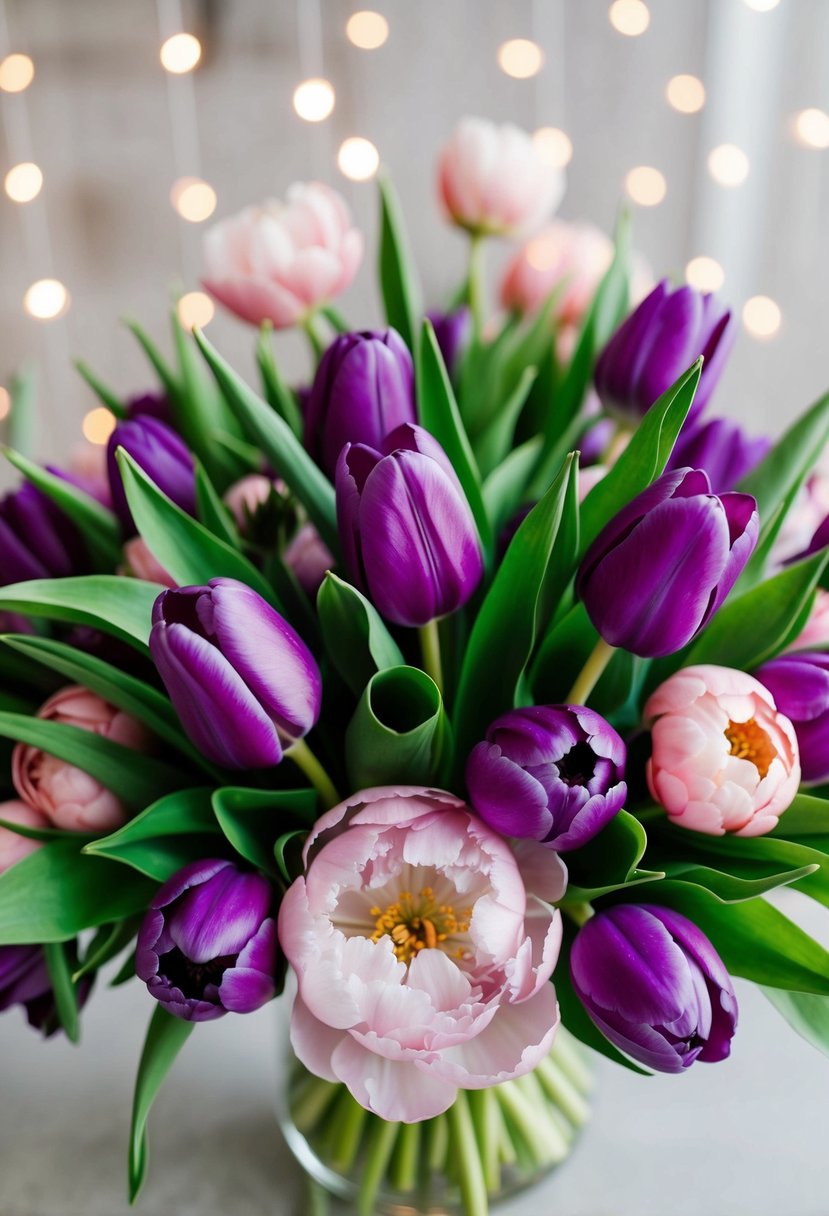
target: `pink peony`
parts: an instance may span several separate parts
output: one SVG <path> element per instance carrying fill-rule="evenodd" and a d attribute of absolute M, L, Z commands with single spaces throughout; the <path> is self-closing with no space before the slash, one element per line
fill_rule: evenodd
<path fill-rule="evenodd" d="M 95 833 L 107 833 L 120 827 L 128 817 L 126 809 L 117 797 L 86 772 L 35 747 L 19 742 L 12 753 L 12 779 L 18 793 L 25 803 L 46 817 L 52 825 L 61 829 Z M 58 691 L 38 710 L 36 717 L 85 729 L 138 751 L 148 751 L 152 736 L 138 721 L 117 709 L 95 694 L 79 686 L 69 686 Z"/>
<path fill-rule="evenodd" d="M 477 234 L 509 234 L 533 229 L 545 221 L 561 200 L 565 180 L 562 172 L 550 167 L 536 149 L 529 134 L 509 123 L 499 126 L 479 118 L 464 118 L 439 156 L 438 183 L 442 201 L 451 219 L 459 226 Z"/>
<path fill-rule="evenodd" d="M 41 847 L 42 842 L 19 834 L 12 829 L 0 826 L 0 875 L 18 861 Z M 0 804 L 0 820 L 31 828 L 47 828 L 51 826 L 49 820 L 38 811 L 18 800 L 10 800 Z"/>
<path fill-rule="evenodd" d="M 777 711 L 771 693 L 756 679 L 742 671 L 710 665 L 683 668 L 660 685 L 645 704 L 644 721 L 652 728 L 652 756 L 647 765 L 647 780 L 651 793 L 677 825 L 714 835 L 758 836 L 770 831 L 793 800 L 800 782 L 799 750 L 791 721 Z"/>
<path fill-rule="evenodd" d="M 308 1070 L 331 1081 L 342 1081 L 360 1104 L 387 1120 L 413 1122 L 437 1116 L 451 1105 L 459 1089 L 485 1088 L 531 1071 L 551 1047 L 559 1019 L 555 990 L 549 981 L 558 957 L 562 932 L 560 913 L 549 905 L 564 894 L 567 871 L 558 856 L 532 840 L 511 846 L 450 793 L 415 786 L 365 790 L 327 812 L 316 824 L 305 847 L 306 874 L 286 892 L 279 915 L 279 941 L 299 980 L 290 1033 L 296 1054 Z"/>
<path fill-rule="evenodd" d="M 125 543 L 123 547 L 124 564 L 121 571 L 141 580 L 155 583 L 170 588 L 179 586 L 176 582 L 153 555 L 142 537 L 136 536 Z"/>
<path fill-rule="evenodd" d="M 562 283 L 562 293 L 555 308 L 555 316 L 561 325 L 579 325 L 613 256 L 613 244 L 608 236 L 592 224 L 554 220 L 525 243 L 508 266 L 501 285 L 501 298 L 504 309 L 530 314 L 538 309 L 557 285 Z"/>
<path fill-rule="evenodd" d="M 818 588 L 814 603 L 806 624 L 801 632 L 786 649 L 792 651 L 819 649 L 829 646 L 829 593 Z"/>
<path fill-rule="evenodd" d="M 277 329 L 291 327 L 350 286 L 362 259 L 363 235 L 352 226 L 349 210 L 342 196 L 326 184 L 297 182 L 287 190 L 286 202 L 270 200 L 260 206 L 248 208 L 208 229 L 204 243 L 206 271 L 203 284 L 227 309 L 256 326 L 267 320 Z"/>

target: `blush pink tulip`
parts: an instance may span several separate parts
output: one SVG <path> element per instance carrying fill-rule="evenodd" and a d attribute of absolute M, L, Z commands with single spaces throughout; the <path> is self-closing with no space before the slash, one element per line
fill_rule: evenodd
<path fill-rule="evenodd" d="M 176 582 L 154 556 L 141 536 L 136 536 L 123 545 L 123 555 L 124 561 L 123 572 L 143 581 L 152 582 L 170 588 L 178 586 Z"/>
<path fill-rule="evenodd" d="M 224 495 L 224 502 L 231 512 L 238 527 L 245 534 L 251 519 L 268 500 L 273 492 L 284 488 L 283 483 L 274 480 L 262 474 L 249 474 L 230 486 Z"/>
<path fill-rule="evenodd" d="M 270 200 L 260 206 L 248 208 L 208 229 L 204 243 L 205 270 L 204 285 L 221 304 L 255 326 L 269 320 L 276 329 L 291 327 L 345 290 L 352 283 L 363 254 L 363 235 L 352 225 L 350 212 L 342 196 L 326 184 L 297 182 L 288 189 L 285 202 Z"/>
<path fill-rule="evenodd" d="M 15 788 L 23 801 L 47 818 L 51 825 L 65 830 L 99 833 L 111 832 L 125 823 L 129 815 L 122 802 L 94 778 L 80 769 L 33 746 L 18 742 L 12 754 L 12 777 Z M 37 717 L 49 721 L 66 724 L 90 731 L 137 751 L 150 750 L 151 735 L 142 724 L 114 707 L 95 694 L 79 686 L 69 686 L 53 694 L 38 711 Z"/>
<path fill-rule="evenodd" d="M 559 1020 L 555 990 L 549 981 L 558 956 L 562 932 L 560 913 L 549 905 L 564 894 L 567 871 L 557 855 L 530 839 L 512 847 L 451 794 L 417 786 L 364 790 L 326 813 L 312 830 L 305 849 L 306 873 L 286 892 L 279 915 L 279 940 L 299 979 L 290 1035 L 298 1058 L 315 1075 L 345 1084 L 358 1102 L 386 1120 L 415 1122 L 436 1116 L 452 1104 L 459 1089 L 482 1089 L 531 1071 L 551 1046 Z"/>
<path fill-rule="evenodd" d="M 787 648 L 788 651 L 823 649 L 829 646 L 829 593 L 818 588 L 812 609 L 803 630 Z"/>
<path fill-rule="evenodd" d="M 19 834 L 10 828 L 0 826 L 0 875 L 17 862 L 42 846 L 42 842 Z M 48 828 L 52 826 L 47 818 L 38 811 L 18 800 L 10 800 L 0 804 L 0 820 L 30 828 Z"/>
<path fill-rule="evenodd" d="M 505 309 L 525 314 L 535 312 L 558 284 L 562 284 L 562 292 L 555 309 L 555 316 L 560 325 L 572 326 L 580 323 L 613 256 L 613 244 L 608 236 L 592 224 L 554 220 L 525 243 L 508 266 L 501 285 L 501 300 Z"/>
<path fill-rule="evenodd" d="M 759 836 L 771 830 L 796 796 L 801 774 L 798 747 L 792 722 L 777 710 L 770 692 L 757 680 L 743 671 L 711 665 L 698 665 L 680 670 L 658 687 L 644 706 L 645 723 L 652 729 L 652 756 L 646 767 L 650 792 L 677 825 L 711 835 Z"/>
<path fill-rule="evenodd" d="M 441 153 L 438 168 L 438 181 L 440 196 L 450 218 L 458 225 L 475 234 L 515 234 L 535 228 L 544 222 L 558 205 L 564 192 L 565 175 L 545 162 L 526 132 L 511 124 L 498 125 L 479 118 L 464 118 Z"/>

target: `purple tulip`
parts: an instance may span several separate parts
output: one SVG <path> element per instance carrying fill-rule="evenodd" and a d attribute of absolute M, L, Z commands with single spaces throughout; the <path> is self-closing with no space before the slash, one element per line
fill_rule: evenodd
<path fill-rule="evenodd" d="M 506 836 L 535 839 L 561 852 L 586 844 L 622 808 L 628 791 L 624 779 L 626 748 L 618 733 L 595 711 L 581 706 L 536 706 L 513 710 L 498 718 L 487 730 L 486 740 L 476 745 L 467 760 L 466 779 L 472 807 L 492 828 Z"/>
<path fill-rule="evenodd" d="M 138 934 L 135 963 L 137 976 L 146 983 L 150 993 L 170 1014 L 194 1022 L 213 1020 L 229 1012 L 250 1013 L 274 997 L 278 945 L 275 919 L 270 915 L 273 893 L 267 880 L 257 873 L 241 871 L 227 860 L 208 860 L 187 864 L 158 889 Z"/>
<path fill-rule="evenodd" d="M 107 463 L 114 509 L 125 529 L 135 531 L 116 458 L 116 450 L 122 446 L 139 466 L 172 501 L 188 514 L 196 515 L 196 500 L 194 462 L 188 448 L 179 435 L 164 423 L 151 416 L 140 416 L 132 420 L 119 422 L 109 438 L 107 450 Z"/>
<path fill-rule="evenodd" d="M 294 629 L 250 587 L 233 579 L 215 578 L 205 586 L 183 587 L 162 592 L 155 602 L 149 643 L 151 654 L 185 730 L 196 746 L 210 759 L 226 768 L 241 769 L 274 766 L 280 762 L 286 748 L 314 727 L 321 707 L 321 676 L 312 655 Z"/>
<path fill-rule="evenodd" d="M 703 294 L 686 285 L 672 291 L 664 279 L 620 326 L 600 355 L 595 372 L 596 389 L 606 410 L 626 422 L 635 424 L 664 392 L 702 355 L 705 361 L 690 416 L 697 416 L 704 408 L 721 374 L 736 336 L 736 325 L 729 311 L 722 306 L 713 295 Z"/>
<path fill-rule="evenodd" d="M 329 474 L 333 475 L 340 452 L 346 443 L 357 443 L 377 447 L 390 432 L 403 423 L 415 423 L 416 417 L 413 362 L 408 347 L 395 329 L 376 332 L 369 331 L 341 334 L 328 348 L 319 365 L 305 411 L 305 435 L 307 448 Z"/>
<path fill-rule="evenodd" d="M 821 784 L 829 779 L 829 652 L 806 652 L 783 654 L 760 667 L 754 674 L 772 694 L 778 710 L 792 721 L 799 747 L 802 779 L 805 785 Z"/>
<path fill-rule="evenodd" d="M 0 498 L 0 586 L 26 580 L 63 577 L 84 573 L 88 570 L 88 557 L 82 538 L 73 524 L 54 502 L 29 482 Z"/>
<path fill-rule="evenodd" d="M 605 641 L 643 657 L 661 657 L 681 649 L 707 624 L 724 601 L 745 566 L 758 540 L 759 520 L 754 497 L 741 493 L 713 494 L 705 471 L 684 468 L 667 472 L 636 497 L 610 521 L 589 548 L 578 574 L 577 589 L 593 624 Z"/>
<path fill-rule="evenodd" d="M 30 1025 L 48 1038 L 61 1028 L 52 985 L 42 947 L 35 945 L 0 946 L 0 1013 L 18 1004 L 24 1008 Z M 77 998 L 80 1007 L 84 1004 L 92 987 L 92 979 L 87 977 L 78 983 Z"/>
<path fill-rule="evenodd" d="M 397 428 L 375 449 L 364 444 L 346 445 L 339 458 L 336 474 L 337 513 L 341 541 L 346 563 L 356 584 L 367 591 L 381 614 L 396 624 L 420 627 L 461 607 L 475 591 L 483 572 L 483 557 L 477 529 L 461 486 L 443 449 L 429 433 L 419 426 L 406 424 Z"/>
<path fill-rule="evenodd" d="M 583 925 L 573 943 L 570 960 L 571 979 L 576 992 L 594 1023 L 613 1044 L 653 1070 L 679 1073 L 695 1061 L 716 1062 L 728 1057 L 737 1022 L 737 1003 L 731 979 L 716 951 L 702 932 L 684 916 L 661 906 L 620 904 L 601 911 Z"/>
<path fill-rule="evenodd" d="M 164 392 L 159 390 L 151 390 L 146 392 L 134 394 L 125 401 L 126 417 L 131 420 L 141 417 L 150 417 L 169 425 L 173 425 L 168 395 Z"/>
<path fill-rule="evenodd" d="M 464 306 L 447 313 L 431 310 L 427 315 L 432 324 L 438 346 L 440 350 L 448 373 L 453 379 L 457 372 L 460 360 L 467 346 L 471 333 L 472 319 L 470 310 Z"/>
<path fill-rule="evenodd" d="M 724 418 L 713 418 L 703 423 L 684 427 L 671 456 L 669 468 L 691 467 L 703 469 L 707 473 L 714 492 L 718 494 L 730 490 L 764 458 L 771 446 L 770 437 L 749 438 L 737 422 Z"/>

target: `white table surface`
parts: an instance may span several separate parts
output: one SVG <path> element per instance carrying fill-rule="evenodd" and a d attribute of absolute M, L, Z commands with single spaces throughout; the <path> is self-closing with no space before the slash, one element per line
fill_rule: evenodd
<path fill-rule="evenodd" d="M 741 1024 L 730 1060 L 715 1066 L 695 1065 L 686 1075 L 641 1078 L 609 1064 L 600 1066 L 593 1119 L 572 1159 L 543 1186 L 498 1208 L 502 1216 L 801 1216 L 826 1216 L 829 1206 L 829 1062 L 790 1031 L 760 993 L 740 983 Z M 84 1015 L 84 1041 L 78 1049 L 59 1039 L 43 1044 L 16 1010 L 0 1019 L 0 1215 L 5 1216 L 126 1216 L 125 1157 L 133 1076 L 152 1002 L 136 981 L 118 990 L 99 989 Z M 278 1065 L 273 1008 L 248 1017 L 228 1017 L 195 1029 L 151 1113 L 151 1173 L 136 1212 L 141 1216 L 299 1216 L 306 1211 L 301 1174 L 281 1140 L 271 1112 Z"/>

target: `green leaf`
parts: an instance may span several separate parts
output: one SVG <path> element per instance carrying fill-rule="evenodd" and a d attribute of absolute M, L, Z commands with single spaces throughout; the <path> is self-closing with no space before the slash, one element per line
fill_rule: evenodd
<path fill-rule="evenodd" d="M 403 655 L 374 606 L 358 590 L 329 571 L 326 575 L 318 593 L 317 606 L 320 626 L 327 651 L 336 669 L 355 694 L 359 696 L 375 672 L 404 664 Z"/>
<path fill-rule="evenodd" d="M 483 483 L 482 494 L 495 538 L 517 511 L 529 498 L 527 487 L 530 475 L 536 463 L 541 446 L 541 436 L 534 436 L 508 454 L 500 465 L 492 470 Z"/>
<path fill-rule="evenodd" d="M 78 487 L 24 457 L 19 453 L 7 448 L 4 453 L 9 462 L 33 485 L 53 501 L 81 533 L 92 562 L 101 570 L 110 571 L 120 561 L 122 549 L 119 524 L 114 514 Z"/>
<path fill-rule="evenodd" d="M 273 853 L 279 875 L 289 886 L 302 871 L 301 849 L 299 860 L 295 859 L 293 863 L 288 859 L 287 854 L 289 850 L 293 853 L 299 844 L 308 834 L 307 829 L 296 829 L 282 834 L 275 843 Z"/>
<path fill-rule="evenodd" d="M 451 736 L 439 689 L 432 679 L 419 668 L 398 665 L 376 673 L 368 683 L 345 734 L 345 747 L 347 771 L 353 788 L 400 784 L 423 785 L 440 784 L 451 743 Z"/>
<path fill-rule="evenodd" d="M 696 865 L 689 861 L 666 862 L 662 862 L 666 878 L 675 878 L 704 888 L 724 903 L 733 903 L 755 898 L 779 887 L 795 884 L 801 879 L 812 875 L 819 867 L 815 865 L 807 865 L 799 868 L 772 873 L 764 877 L 743 877 L 709 866 Z"/>
<path fill-rule="evenodd" d="M 116 454 L 124 488 L 135 525 L 155 558 L 179 585 L 200 585 L 216 577 L 233 578 L 245 583 L 275 607 L 280 607 L 272 587 L 246 557 L 231 547 L 178 507 L 161 491 L 123 448 L 119 448 Z"/>
<path fill-rule="evenodd" d="M 391 181 L 382 172 L 378 178 L 380 202 L 379 276 L 386 318 L 389 324 L 399 332 L 412 351 L 416 351 L 418 339 L 418 319 L 422 312 L 416 270 L 405 232 L 399 200 Z"/>
<path fill-rule="evenodd" d="M 283 379 L 280 373 L 274 356 L 272 344 L 272 325 L 268 322 L 264 322 L 258 336 L 256 350 L 257 363 L 259 368 L 265 397 L 268 403 L 283 419 L 298 439 L 302 440 L 303 430 L 303 421 L 295 395 Z"/>
<path fill-rule="evenodd" d="M 178 359 L 181 391 L 172 397 L 171 404 L 177 427 L 190 448 L 199 458 L 213 479 L 224 488 L 244 474 L 244 467 L 228 449 L 213 443 L 213 435 L 218 431 L 238 433 L 238 426 L 235 418 L 215 384 L 206 379 L 191 336 L 182 326 L 176 309 L 171 309 L 170 317 L 175 348 Z"/>
<path fill-rule="evenodd" d="M 814 1047 L 829 1056 L 829 998 L 813 994 L 762 987 L 763 993 L 798 1034 Z"/>
<path fill-rule="evenodd" d="M 516 704 L 516 694 L 542 624 L 545 582 L 554 552 L 568 496 L 568 485 L 575 472 L 575 457 L 571 456 L 546 494 L 520 525 L 497 572 L 476 619 L 469 641 L 461 672 L 454 720 L 458 758 L 464 758 L 471 747 L 482 738 L 490 721 Z"/>
<path fill-rule="evenodd" d="M 232 516 L 220 497 L 202 464 L 196 459 L 195 466 L 195 481 L 198 517 L 200 521 L 214 536 L 234 549 L 241 550 L 242 542 Z"/>
<path fill-rule="evenodd" d="M 466 496 L 486 552 L 491 554 L 492 538 L 488 517 L 481 494 L 480 476 L 458 408 L 453 389 L 430 320 L 423 321 L 422 337 L 417 356 L 417 377 L 418 415 L 421 423 L 440 443 L 454 468 Z"/>
<path fill-rule="evenodd" d="M 160 798 L 121 828 L 105 837 L 96 839 L 84 846 L 83 854 L 107 858 L 121 863 L 158 882 L 164 882 L 184 865 L 215 850 L 216 844 L 209 838 L 217 835 L 208 789 L 194 788 L 174 792 Z"/>
<path fill-rule="evenodd" d="M 700 357 L 657 401 L 648 411 L 623 452 L 604 478 L 586 496 L 581 508 L 582 539 L 581 552 L 585 552 L 604 526 L 629 502 L 663 473 L 683 423 L 691 406 L 701 372 L 702 362 Z"/>
<path fill-rule="evenodd" d="M 274 844 L 288 828 L 290 832 L 299 831 L 305 835 L 317 817 L 317 795 L 313 789 L 285 790 L 258 790 L 247 788 L 226 787 L 215 791 L 212 796 L 212 809 L 220 828 L 237 853 L 266 873 L 275 874 Z"/>
<path fill-rule="evenodd" d="M 231 409 L 250 438 L 259 445 L 278 474 L 282 477 L 305 508 L 327 546 L 334 554 L 339 550 L 334 489 L 330 482 L 306 452 L 286 422 L 251 390 L 199 331 L 195 329 L 194 336 Z"/>
<path fill-rule="evenodd" d="M 58 1020 L 68 1039 L 75 1044 L 79 1039 L 79 1015 L 77 994 L 72 977 L 72 970 L 67 955 L 67 944 L 59 942 L 50 942 L 43 946 L 45 959 L 54 996 Z"/>
<path fill-rule="evenodd" d="M 76 369 L 106 408 L 118 419 L 123 419 L 128 415 L 122 400 L 100 380 L 84 360 L 75 360 L 74 365 Z"/>
<path fill-rule="evenodd" d="M 137 751 L 83 728 L 29 716 L 0 711 L 0 736 L 28 744 L 79 768 L 93 777 L 118 797 L 131 810 L 141 810 L 167 790 L 178 788 L 188 780 L 185 773 L 161 760 Z"/>
<path fill-rule="evenodd" d="M 86 625 L 121 639 L 146 653 L 153 605 L 158 595 L 166 589 L 158 584 L 111 575 L 94 575 L 44 580 L 34 580 L 0 587 L 0 609 L 77 624 Z"/>
<path fill-rule="evenodd" d="M 135 937 L 143 917 L 131 917 L 124 920 L 100 926 L 88 947 L 82 963 L 78 965 L 72 976 L 73 982 L 77 983 L 84 976 L 95 972 L 120 954 Z"/>
<path fill-rule="evenodd" d="M 137 1074 L 133 1105 L 128 1166 L 129 1197 L 132 1204 L 136 1199 L 146 1178 L 148 1152 L 147 1121 L 151 1108 L 165 1078 L 181 1049 L 194 1028 L 194 1023 L 170 1015 L 161 1005 L 157 1005 L 152 1015 Z"/>
<path fill-rule="evenodd" d="M 829 834 L 829 801 L 804 793 L 798 794 L 770 833 L 771 837 L 782 837 L 787 838 Z"/>
<path fill-rule="evenodd" d="M 38 424 L 36 395 L 37 381 L 37 370 L 35 364 L 27 363 L 11 378 L 9 385 L 11 404 L 7 425 L 10 445 L 19 452 L 30 455 L 35 447 L 35 432 Z"/>
<path fill-rule="evenodd" d="M 83 930 L 144 912 L 157 887 L 156 883 L 103 858 L 84 855 L 82 849 L 89 837 L 77 835 L 57 839 L 25 857 L 0 875 L 0 941 L 1 945 L 67 941 Z"/>
<path fill-rule="evenodd" d="M 823 451 L 829 436 L 829 392 L 823 396 L 787 430 L 756 468 L 742 479 L 737 488 L 741 492 L 752 494 L 756 498 L 761 522 L 765 528 L 773 517 L 775 510 L 785 499 L 793 487 L 803 479 Z"/>
<path fill-rule="evenodd" d="M 157 375 L 171 402 L 174 403 L 181 395 L 182 387 L 177 377 L 163 357 L 155 344 L 137 322 L 127 319 L 125 323 L 139 343 Z"/>
<path fill-rule="evenodd" d="M 475 456 L 482 475 L 486 476 L 502 462 L 511 450 L 516 424 L 538 375 L 537 368 L 528 365 L 523 371 L 512 393 L 503 404 L 496 416 L 475 442 Z"/>
<path fill-rule="evenodd" d="M 580 848 L 569 854 L 567 859 L 569 880 L 566 901 L 576 898 L 570 886 L 592 893 L 586 898 L 598 898 L 598 888 L 616 889 L 632 881 L 643 881 L 643 872 L 637 871 L 647 845 L 647 835 L 641 823 L 626 811 L 620 810 L 595 837 Z"/>

